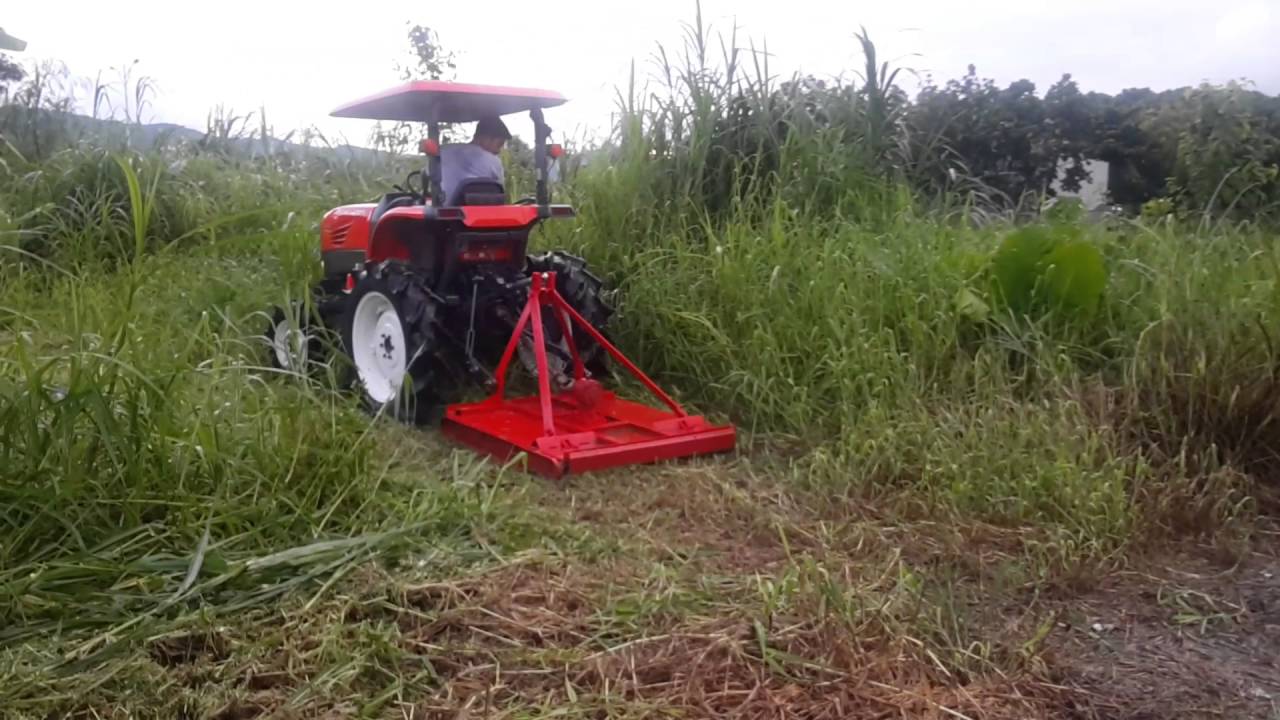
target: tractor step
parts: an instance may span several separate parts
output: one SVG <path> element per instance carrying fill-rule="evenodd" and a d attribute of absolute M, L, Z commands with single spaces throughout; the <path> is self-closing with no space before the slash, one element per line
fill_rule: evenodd
<path fill-rule="evenodd" d="M 689 415 L 572 308 L 555 290 L 555 273 L 535 273 L 530 298 L 516 326 L 496 373 L 497 387 L 490 397 L 479 402 L 448 405 L 441 425 L 445 435 L 476 450 L 504 460 L 526 453 L 530 470 L 554 477 L 608 468 L 727 451 L 736 445 L 736 430 L 730 425 L 713 425 L 700 416 Z M 669 408 L 665 411 L 618 397 L 587 376 L 572 336 L 570 320 L 584 328 L 594 340 Z M 533 311 L 543 305 L 550 306 L 563 329 L 574 365 L 574 382 L 568 390 L 551 394 L 541 312 Z M 504 395 L 507 371 L 527 323 L 532 325 L 539 390 L 538 396 L 508 399 Z"/>

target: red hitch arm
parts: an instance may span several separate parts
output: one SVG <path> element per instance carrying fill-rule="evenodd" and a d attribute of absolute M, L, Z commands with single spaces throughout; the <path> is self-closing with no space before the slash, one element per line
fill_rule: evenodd
<path fill-rule="evenodd" d="M 573 338 L 571 323 L 575 323 L 586 331 L 617 363 L 623 367 L 678 417 L 686 416 L 684 409 L 565 301 L 556 289 L 554 271 L 533 274 L 530 297 L 518 320 L 514 331 L 505 349 L 496 371 L 497 385 L 488 402 L 501 403 L 505 396 L 506 380 L 511 362 L 526 325 L 532 322 L 532 328 L 544 435 L 555 435 L 549 374 L 546 352 L 542 313 L 538 311 L 544 305 L 553 307 L 555 316 L 567 341 L 574 366 L 574 377 L 577 382 L 586 378 L 586 372 Z"/>

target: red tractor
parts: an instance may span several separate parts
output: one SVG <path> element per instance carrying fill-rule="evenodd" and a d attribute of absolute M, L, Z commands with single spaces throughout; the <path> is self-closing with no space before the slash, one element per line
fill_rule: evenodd
<path fill-rule="evenodd" d="M 412 82 L 338 108 L 333 116 L 426 123 L 427 167 L 375 203 L 344 205 L 328 212 L 320 223 L 323 278 L 314 290 L 316 318 L 336 334 L 353 370 L 352 384 L 371 411 L 419 422 L 442 410 L 444 433 L 481 451 L 505 458 L 526 452 L 532 468 L 550 475 L 730 449 L 736 440 L 734 430 L 688 414 L 614 348 L 602 332 L 611 315 L 601 283 L 581 258 L 562 252 L 528 253 L 530 232 L 543 220 L 574 217 L 571 206 L 550 202 L 549 166 L 563 151 L 550 143 L 543 110 L 566 102 L 553 91 L 422 81 Z M 451 197 L 444 197 L 439 144 L 441 125 L 527 112 L 534 129 L 535 196 L 510 202 L 503 185 L 490 181 L 461 182 Z M 289 371 L 318 346 L 299 305 L 291 313 L 278 309 L 267 334 L 276 366 Z M 666 412 L 617 397 L 596 382 L 608 354 L 668 406 Z M 504 380 L 516 355 L 538 385 L 537 398 L 506 399 Z M 496 388 L 486 401 L 442 406 L 467 386 Z"/>

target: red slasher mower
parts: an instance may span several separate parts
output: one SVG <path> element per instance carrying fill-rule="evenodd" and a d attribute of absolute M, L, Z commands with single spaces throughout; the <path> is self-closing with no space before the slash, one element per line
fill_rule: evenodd
<path fill-rule="evenodd" d="M 441 412 L 441 428 L 449 438 L 504 460 L 525 452 L 530 469 L 552 476 L 729 450 L 735 445 L 735 428 L 692 416 L 625 357 L 603 334 L 611 314 L 600 281 L 579 258 L 564 252 L 526 253 L 531 230 L 544 220 L 574 216 L 571 206 L 550 203 L 549 164 L 563 153 L 558 145 L 551 145 L 543 110 L 566 102 L 560 93 L 420 80 L 338 108 L 333 116 L 426 123 L 428 133 L 420 148 L 428 157 L 427 167 L 375 203 L 346 205 L 327 212 L 320 225 L 323 278 L 314 291 L 314 321 L 335 332 L 352 368 L 352 384 L 372 411 L 419 423 Z M 503 185 L 490 181 L 462 182 L 450 197 L 444 198 L 439 144 L 441 125 L 527 112 L 534 125 L 535 196 L 510 203 Z M 300 305 L 287 312 L 278 308 L 267 334 L 275 364 L 288 370 L 322 349 Z M 599 384 L 608 358 L 635 377 L 664 406 L 663 410 L 622 398 Z M 537 396 L 507 398 L 507 374 L 516 360 L 536 380 Z M 445 404 L 466 387 L 493 387 L 491 396 L 476 402 Z"/>

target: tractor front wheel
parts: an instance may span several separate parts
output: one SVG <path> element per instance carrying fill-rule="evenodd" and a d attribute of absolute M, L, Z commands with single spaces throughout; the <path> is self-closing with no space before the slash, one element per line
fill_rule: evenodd
<path fill-rule="evenodd" d="M 342 342 L 354 366 L 355 385 L 371 412 L 388 414 L 404 422 L 425 422 L 437 404 L 433 389 L 432 356 L 435 346 L 432 326 L 435 316 L 435 305 L 427 291 L 409 271 L 384 263 L 356 283 L 347 301 L 347 308 L 342 324 Z"/>
<path fill-rule="evenodd" d="M 315 324 L 310 317 L 304 303 L 295 301 L 286 308 L 277 306 L 273 310 L 269 324 L 265 332 L 265 337 L 269 350 L 269 360 L 274 369 L 292 372 L 307 372 L 318 360 L 320 348 Z"/>

